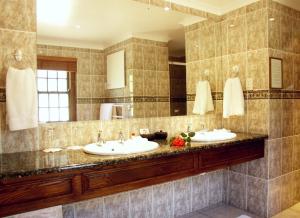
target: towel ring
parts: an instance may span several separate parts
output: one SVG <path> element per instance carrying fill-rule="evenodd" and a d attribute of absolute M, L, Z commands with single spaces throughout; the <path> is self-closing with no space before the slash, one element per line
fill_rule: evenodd
<path fill-rule="evenodd" d="M 235 65 L 232 67 L 233 77 L 237 77 L 239 73 L 240 70 L 239 65 Z"/>
<path fill-rule="evenodd" d="M 209 79 L 209 75 L 210 73 L 208 69 L 205 69 L 204 71 L 204 75 L 207 80 Z"/>

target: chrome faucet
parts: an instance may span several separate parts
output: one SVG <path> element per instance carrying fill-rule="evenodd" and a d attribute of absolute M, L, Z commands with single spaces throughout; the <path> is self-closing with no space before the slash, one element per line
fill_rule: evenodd
<path fill-rule="evenodd" d="M 124 136 L 121 130 L 119 133 L 119 141 L 122 145 L 124 142 Z"/>
<path fill-rule="evenodd" d="M 98 132 L 97 139 L 96 145 L 97 143 L 97 145 L 101 145 L 105 144 L 105 141 L 102 137 L 102 132 L 100 129 Z"/>

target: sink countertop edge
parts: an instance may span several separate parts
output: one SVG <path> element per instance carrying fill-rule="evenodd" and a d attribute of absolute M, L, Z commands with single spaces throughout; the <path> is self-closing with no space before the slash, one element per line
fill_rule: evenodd
<path fill-rule="evenodd" d="M 166 144 L 166 142 L 160 143 L 160 147 L 157 149 L 152 151 L 136 154 L 113 156 L 104 156 L 88 154 L 84 153 L 82 150 L 76 151 L 65 150 L 57 153 L 44 153 L 41 151 L 35 151 L 12 153 L 0 154 L 0 162 L 2 166 L 0 169 L 0 180 L 7 179 L 11 179 L 51 173 L 57 173 L 69 170 L 88 169 L 97 167 L 106 166 L 141 160 L 148 160 L 156 158 L 165 157 L 181 154 L 216 148 L 224 147 L 248 141 L 251 142 L 267 139 L 268 135 L 241 133 L 237 133 L 237 137 L 233 139 L 216 142 L 209 142 L 201 143 L 192 141 L 191 146 L 187 146 L 183 148 L 173 148 Z M 52 164 L 46 164 L 47 160 L 52 159 L 60 160 L 63 162 L 66 157 L 70 158 L 68 163 Z M 14 160 L 18 160 L 18 165 L 14 166 L 9 164 Z M 31 161 L 27 166 L 23 161 Z M 76 163 L 76 157 L 81 160 Z M 21 158 L 22 156 L 26 157 Z"/>

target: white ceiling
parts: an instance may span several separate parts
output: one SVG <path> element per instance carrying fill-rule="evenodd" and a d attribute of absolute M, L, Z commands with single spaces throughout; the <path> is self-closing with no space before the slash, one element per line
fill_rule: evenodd
<path fill-rule="evenodd" d="M 212 13 L 219 15 L 222 15 L 228 12 L 247 5 L 257 1 L 259 0 L 172 0 L 172 2 L 194 8 Z M 288 6 L 295 9 L 300 10 L 300 0 L 273 0 L 279 2 Z"/>
<path fill-rule="evenodd" d="M 179 47 L 173 49 L 184 49 L 184 41 L 183 26 L 201 21 L 203 18 L 198 17 L 173 11 L 165 12 L 162 8 L 151 6 L 149 9 L 148 5 L 130 0 L 89 0 L 87 5 L 87 0 L 37 0 L 38 23 L 37 27 L 38 43 L 44 43 L 49 44 L 103 49 L 111 45 L 131 37 L 137 37 L 167 42 L 174 41 L 179 42 Z M 76 28 L 76 25 L 80 25 L 80 29 Z M 64 5 L 60 3 L 64 1 Z"/>
<path fill-rule="evenodd" d="M 133 37 L 138 37 L 155 40 L 169 42 L 171 53 L 177 54 L 184 52 L 184 35 L 183 26 L 201 21 L 203 18 L 193 16 L 173 11 L 166 12 L 161 8 L 129 0 L 37 0 L 37 29 L 38 43 L 45 44 L 92 48 L 102 49 L 121 41 Z M 175 3 L 220 15 L 227 12 L 257 1 L 258 0 L 171 0 Z M 300 10 L 300 0 L 274 0 L 294 8 Z"/>

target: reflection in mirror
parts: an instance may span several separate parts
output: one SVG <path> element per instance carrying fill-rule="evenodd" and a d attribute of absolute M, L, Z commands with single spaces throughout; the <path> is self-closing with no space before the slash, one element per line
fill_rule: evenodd
<path fill-rule="evenodd" d="M 187 115 L 186 90 L 185 43 L 184 27 L 203 20 L 203 18 L 157 7 L 131 0 L 90 0 L 88 5 L 84 0 L 53 1 L 55 0 L 37 0 L 38 72 L 37 76 L 39 91 L 39 122 L 48 122 L 86 120 L 108 120 L 115 119 Z M 123 61 L 114 61 L 112 65 L 108 66 L 108 57 L 124 50 Z M 125 78 L 125 86 L 121 88 L 109 88 L 114 84 L 121 84 L 118 78 Z M 107 70 L 113 68 L 113 72 Z"/>

